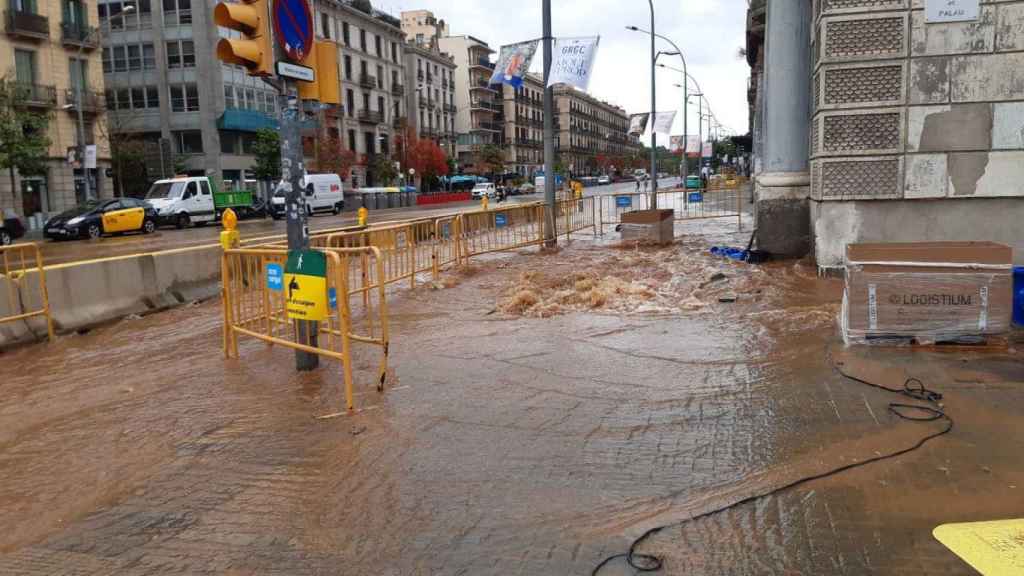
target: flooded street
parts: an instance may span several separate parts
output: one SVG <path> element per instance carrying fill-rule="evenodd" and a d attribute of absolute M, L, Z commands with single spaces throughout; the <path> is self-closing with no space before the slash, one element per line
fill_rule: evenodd
<path fill-rule="evenodd" d="M 357 414 L 320 420 L 343 406 L 339 366 L 325 361 L 316 373 L 295 374 L 292 352 L 242 338 L 239 360 L 223 360 L 220 303 L 213 301 L 115 324 L 0 354 L 0 505 L 8 530 L 0 531 L 0 574 L 473 574 L 587 574 L 651 527 L 669 525 L 642 543 L 639 551 L 663 557 L 665 575 L 969 574 L 973 571 L 930 536 L 939 523 L 1024 517 L 1024 366 L 1017 351 L 843 349 L 836 326 L 843 281 L 818 277 L 810 264 L 791 261 L 752 266 L 709 255 L 711 245 L 745 246 L 749 236 L 730 219 L 677 224 L 677 243 L 665 248 L 646 248 L 582 235 L 554 254 L 528 250 L 473 259 L 471 266 L 391 296 L 391 378 L 382 394 L 372 384 L 377 351 L 356 345 Z M 956 428 L 913 453 L 804 484 L 691 523 L 685 519 L 837 467 L 903 449 L 943 427 L 940 422 L 907 422 L 886 411 L 899 397 L 844 378 L 831 363 L 864 358 L 901 368 L 941 393 Z M 599 574 L 633 574 L 618 558 Z"/>

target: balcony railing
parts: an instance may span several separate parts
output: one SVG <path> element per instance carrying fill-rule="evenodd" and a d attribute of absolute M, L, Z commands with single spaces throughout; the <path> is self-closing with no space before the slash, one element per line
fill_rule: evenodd
<path fill-rule="evenodd" d="M 57 92 L 55 86 L 26 83 L 17 82 L 14 87 L 16 102 L 23 104 L 30 107 L 42 107 L 51 108 L 56 106 L 57 102 Z"/>
<path fill-rule="evenodd" d="M 375 124 L 380 124 L 384 123 L 384 112 L 364 109 L 358 111 L 358 118 L 360 122 Z"/>
<path fill-rule="evenodd" d="M 454 104 L 449 104 L 444 106 L 444 110 L 452 114 L 458 113 L 457 112 L 457 108 Z"/>
<path fill-rule="evenodd" d="M 426 99 L 421 98 L 418 102 L 418 107 L 421 109 L 426 109 L 427 105 Z"/>
<path fill-rule="evenodd" d="M 404 86 L 399 83 L 393 83 L 391 89 L 392 94 L 399 96 L 404 94 Z"/>
<path fill-rule="evenodd" d="M 477 122 L 473 127 L 474 130 L 500 131 L 502 130 L 502 126 L 500 123 L 490 122 Z"/>
<path fill-rule="evenodd" d="M 370 89 L 377 88 L 377 81 L 375 77 L 369 74 L 361 73 L 359 79 L 359 83 L 361 87 Z"/>
<path fill-rule="evenodd" d="M 473 88 L 484 89 L 494 92 L 498 90 L 490 85 L 488 80 L 484 79 L 479 79 L 476 84 Z"/>
<path fill-rule="evenodd" d="M 71 45 L 80 46 L 89 49 L 96 48 L 99 44 L 98 39 L 97 28 L 71 23 L 62 23 L 61 27 L 62 33 L 62 42 L 66 45 Z"/>
<path fill-rule="evenodd" d="M 104 109 L 105 105 L 103 95 L 89 90 L 84 90 L 81 92 L 82 112 L 95 114 Z M 70 88 L 64 90 L 64 101 L 69 107 L 70 111 L 75 112 L 77 103 L 76 94 L 76 90 Z"/>
<path fill-rule="evenodd" d="M 15 10 L 9 10 L 5 12 L 6 22 L 6 29 L 9 34 L 19 36 L 30 38 L 39 38 L 44 39 L 49 37 L 49 25 L 47 17 L 31 12 Z"/>
<path fill-rule="evenodd" d="M 496 64 L 490 62 L 489 57 L 478 57 L 475 61 L 471 61 L 471 66 L 476 66 L 485 68 L 493 70 Z"/>
<path fill-rule="evenodd" d="M 427 72 L 426 75 L 426 81 L 429 85 L 430 84 L 433 82 L 433 75 L 429 72 Z"/>

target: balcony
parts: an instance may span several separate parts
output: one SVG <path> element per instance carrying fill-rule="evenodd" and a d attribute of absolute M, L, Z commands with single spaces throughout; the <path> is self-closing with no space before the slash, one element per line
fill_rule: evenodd
<path fill-rule="evenodd" d="M 5 12 L 6 20 L 6 29 L 9 34 L 26 38 L 39 39 L 45 39 L 49 38 L 49 25 L 47 17 L 32 12 L 13 10 L 9 10 Z"/>
<path fill-rule="evenodd" d="M 474 100 L 476 101 L 471 101 L 470 108 L 474 110 L 485 110 L 489 112 L 498 112 L 502 111 L 501 105 L 487 100 Z"/>
<path fill-rule="evenodd" d="M 384 112 L 364 109 L 358 111 L 357 117 L 360 122 L 371 124 L 384 124 Z"/>
<path fill-rule="evenodd" d="M 418 101 L 418 107 L 421 109 L 426 109 L 427 105 L 426 99 L 422 98 L 421 97 Z"/>
<path fill-rule="evenodd" d="M 392 121 L 392 127 L 398 129 L 403 128 L 406 123 L 406 118 L 401 116 L 395 116 Z"/>
<path fill-rule="evenodd" d="M 471 61 L 470 66 L 473 67 L 478 67 L 490 70 L 492 70 L 495 68 L 495 64 L 490 62 L 489 58 L 485 57 L 478 57 L 475 61 Z"/>
<path fill-rule="evenodd" d="M 487 90 L 494 93 L 497 93 L 497 89 L 491 86 L 488 80 L 484 79 L 479 79 L 474 85 L 470 86 L 474 89 L 482 89 Z"/>
<path fill-rule="evenodd" d="M 443 79 L 442 82 L 442 89 L 444 90 L 448 89 L 449 85 L 449 81 L 447 79 Z"/>
<path fill-rule="evenodd" d="M 417 73 L 417 80 L 419 81 L 423 81 L 425 76 L 423 70 L 418 70 Z"/>
<path fill-rule="evenodd" d="M 427 100 L 426 107 L 427 105 L 427 109 L 432 111 L 434 110 L 436 106 L 434 101 L 432 100 Z"/>
<path fill-rule="evenodd" d="M 86 90 L 81 91 L 82 111 L 88 114 L 97 114 L 105 108 L 105 103 L 102 95 L 96 92 Z M 64 103 L 70 106 L 69 111 L 74 113 L 78 111 L 75 109 L 76 101 L 76 90 L 68 88 L 64 92 Z"/>
<path fill-rule="evenodd" d="M 62 23 L 61 27 L 62 33 L 62 41 L 64 45 L 76 46 L 88 49 L 95 49 L 99 44 L 99 40 L 97 32 L 97 28 L 78 24 L 66 23 Z"/>
<path fill-rule="evenodd" d="M 434 138 L 438 137 L 438 133 L 435 129 L 431 128 L 421 128 L 420 133 L 420 138 Z"/>
<path fill-rule="evenodd" d="M 49 85 L 43 85 L 17 82 L 14 86 L 16 101 L 29 107 L 46 108 L 51 108 L 56 106 L 57 102 L 57 94 L 55 86 Z"/>
<path fill-rule="evenodd" d="M 400 96 L 404 94 L 404 85 L 397 83 L 393 83 L 391 87 L 391 92 L 393 95 Z"/>
<path fill-rule="evenodd" d="M 426 75 L 426 83 L 428 84 L 432 84 L 433 80 L 433 75 L 429 72 L 427 72 Z"/>
<path fill-rule="evenodd" d="M 457 108 L 454 104 L 449 104 L 444 106 L 444 110 L 449 113 L 454 114 L 458 113 L 457 112 Z"/>
<path fill-rule="evenodd" d="M 501 132 L 503 126 L 499 123 L 491 122 L 479 122 L 474 125 L 472 129 L 478 131 L 482 130 L 487 131 Z"/>
<path fill-rule="evenodd" d="M 361 73 L 359 79 L 359 83 L 361 87 L 369 89 L 373 89 L 377 88 L 377 81 L 375 77 L 371 75 L 365 73 Z"/>

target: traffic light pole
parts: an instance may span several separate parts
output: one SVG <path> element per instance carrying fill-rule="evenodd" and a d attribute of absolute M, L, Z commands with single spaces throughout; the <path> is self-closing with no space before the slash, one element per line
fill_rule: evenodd
<path fill-rule="evenodd" d="M 304 167 L 301 133 L 302 110 L 295 83 L 283 79 L 279 80 L 280 136 L 281 162 L 281 178 L 276 191 L 285 191 L 288 247 L 289 251 L 305 250 L 309 249 L 309 236 L 306 206 L 302 186 Z M 318 346 L 318 322 L 294 319 L 298 342 L 314 347 Z M 300 371 L 310 371 L 316 369 L 319 363 L 318 355 L 307 352 L 295 350 L 296 369 Z"/>

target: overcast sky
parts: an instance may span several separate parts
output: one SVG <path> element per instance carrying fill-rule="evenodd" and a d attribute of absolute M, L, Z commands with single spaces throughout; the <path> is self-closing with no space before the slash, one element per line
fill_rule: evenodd
<path fill-rule="evenodd" d="M 746 82 L 750 72 L 747 63 L 736 54 L 744 44 L 746 0 L 654 0 L 656 15 L 656 32 L 673 40 L 684 52 L 689 72 L 699 83 L 719 121 L 741 135 L 747 132 Z M 630 113 L 650 111 L 649 36 L 626 30 L 626 24 L 649 29 L 650 17 L 648 3 L 641 0 L 553 0 L 553 32 L 556 37 L 600 35 L 601 39 L 589 91 L 594 96 L 622 106 Z M 541 0 L 373 0 L 374 6 L 397 16 L 401 10 L 427 9 L 446 20 L 452 35 L 469 34 L 487 42 L 496 50 L 502 45 L 542 36 Z M 672 134 L 682 134 L 682 91 L 672 85 L 680 83 L 680 73 L 658 67 L 657 78 L 658 110 L 679 110 Z M 690 111 L 689 132 L 696 135 L 697 109 L 693 99 Z M 681 69 L 680 58 L 663 56 L 659 61 Z M 538 52 L 532 69 L 541 72 L 542 54 Z M 657 50 L 673 49 L 658 39 Z M 659 134 L 659 144 L 668 142 Z"/>

